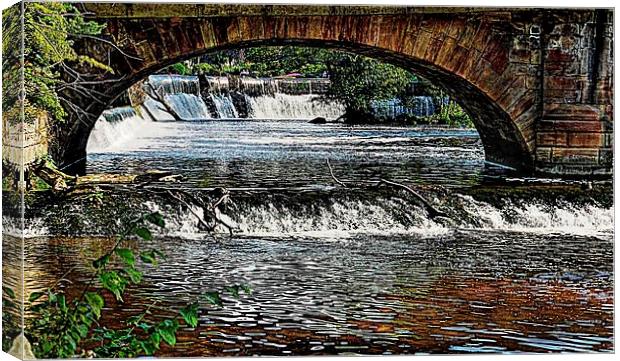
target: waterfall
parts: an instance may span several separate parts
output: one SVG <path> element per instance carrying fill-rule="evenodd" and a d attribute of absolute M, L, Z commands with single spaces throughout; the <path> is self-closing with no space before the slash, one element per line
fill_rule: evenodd
<path fill-rule="evenodd" d="M 281 93 L 276 93 L 272 96 L 266 95 L 256 97 L 246 96 L 246 100 L 249 108 L 250 118 L 265 119 L 311 119 L 317 117 L 323 117 L 329 119 L 335 119 L 344 113 L 344 107 L 338 103 L 332 102 L 325 103 L 318 100 L 318 96 L 309 94 L 305 95 L 289 95 Z"/>
<path fill-rule="evenodd" d="M 236 109 L 232 99 L 229 94 L 209 94 L 217 110 L 218 118 L 224 119 L 239 118 L 239 115 Z"/>
<path fill-rule="evenodd" d="M 414 96 L 414 106 L 410 110 L 414 115 L 419 116 L 429 116 L 435 114 L 435 108 L 432 97 L 428 96 Z"/>
<path fill-rule="evenodd" d="M 404 107 L 399 100 L 393 99 L 373 102 L 372 106 L 376 115 L 390 118 L 394 118 L 403 114 L 419 116 L 429 116 L 435 114 L 435 108 L 432 97 L 428 96 L 413 96 L 413 107 Z"/>
<path fill-rule="evenodd" d="M 198 76 L 160 75 L 151 75 L 148 79 L 149 87 L 145 86 L 145 90 L 149 95 L 151 86 L 163 97 L 165 101 L 181 119 L 190 121 L 210 119 L 212 118 L 211 114 L 200 93 L 200 88 Z M 149 97 L 143 104 L 157 120 L 175 120 L 172 116 L 168 114 L 162 104 L 155 100 Z"/>
<path fill-rule="evenodd" d="M 344 113 L 344 106 L 336 102 L 319 101 L 319 95 L 310 93 L 315 90 L 320 93 L 325 91 L 329 85 L 329 79 L 294 79 L 206 76 L 202 78 L 195 76 L 165 75 L 150 75 L 142 88 L 147 95 L 140 107 L 145 118 L 156 121 L 175 121 L 174 117 L 166 110 L 169 106 L 182 120 L 195 121 L 214 119 L 236 119 L 240 118 L 263 119 L 311 119 L 317 117 L 323 117 L 327 119 L 336 119 Z M 373 102 L 373 109 L 378 116 L 393 118 L 403 114 L 419 116 L 428 116 L 436 113 L 432 97 L 426 96 L 417 96 L 413 98 L 414 105 L 410 108 L 405 107 L 396 99 Z M 154 88 L 165 101 L 165 105 L 151 96 Z"/>
<path fill-rule="evenodd" d="M 87 145 L 87 152 L 99 152 L 116 147 L 131 139 L 146 126 L 148 126 L 148 121 L 143 118 L 130 106 L 105 110 L 96 123 L 90 134 Z"/>
<path fill-rule="evenodd" d="M 608 208 L 598 204 L 593 199 L 584 203 L 556 203 L 545 199 L 509 202 L 502 204 L 488 203 L 462 194 L 451 194 L 450 219 L 430 218 L 425 210 L 409 198 L 396 195 L 373 194 L 368 192 L 345 194 L 316 194 L 309 203 L 306 195 L 283 193 L 244 192 L 233 194 L 233 201 L 221 209 L 220 218 L 233 227 L 235 234 L 250 236 L 281 236 L 300 235 L 318 237 L 345 237 L 357 234 L 389 235 L 394 234 L 416 234 L 422 236 L 432 236 L 461 231 L 504 231 L 537 234 L 561 233 L 566 234 L 596 236 L 613 234 L 614 218 L 613 207 Z M 55 234 L 66 232 L 68 223 L 81 234 L 108 234 L 109 227 L 104 218 L 93 217 L 91 225 L 73 221 L 80 214 L 96 214 L 100 212 L 93 203 L 84 201 L 79 203 L 62 203 L 54 206 L 54 211 L 43 211 L 26 222 L 30 234 L 40 236 L 48 233 Z M 203 216 L 205 211 L 198 205 L 190 205 L 191 209 L 180 207 L 168 198 L 135 194 L 130 197 L 110 199 L 110 203 L 116 201 L 131 205 L 130 209 L 148 212 L 159 211 L 166 215 L 166 232 L 182 237 L 192 238 L 205 232 L 196 221 L 196 215 Z M 127 207 L 111 207 L 105 210 L 120 218 Z M 5 230 L 12 231 L 16 229 L 14 220 L 7 218 L 2 220 Z M 216 231 L 227 232 L 225 228 Z"/>

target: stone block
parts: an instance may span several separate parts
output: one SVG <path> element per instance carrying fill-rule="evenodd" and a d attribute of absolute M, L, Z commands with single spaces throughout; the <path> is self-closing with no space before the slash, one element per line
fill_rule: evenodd
<path fill-rule="evenodd" d="M 550 163 L 551 161 L 551 152 L 552 148 L 548 147 L 538 147 L 537 146 L 535 156 L 536 154 L 536 160 L 537 162 L 541 162 Z"/>
<path fill-rule="evenodd" d="M 538 147 L 567 146 L 568 144 L 568 133 L 564 132 L 537 132 L 536 143 Z"/>
<path fill-rule="evenodd" d="M 554 163 L 583 164 L 598 164 L 599 154 L 598 149 L 584 148 L 552 148 L 551 157 L 551 161 Z"/>
<path fill-rule="evenodd" d="M 554 89 L 571 90 L 577 89 L 577 78 L 570 76 L 547 76 L 544 80 L 544 85 L 546 90 L 549 89 L 556 90 Z"/>
<path fill-rule="evenodd" d="M 568 133 L 568 147 L 592 148 L 602 147 L 604 143 L 604 133 Z"/>

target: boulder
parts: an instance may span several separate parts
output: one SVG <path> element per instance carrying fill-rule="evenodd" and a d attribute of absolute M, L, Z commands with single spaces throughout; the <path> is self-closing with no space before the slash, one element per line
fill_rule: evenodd
<path fill-rule="evenodd" d="M 314 124 L 326 124 L 327 122 L 327 120 L 323 117 L 317 117 L 309 121 L 309 123 Z"/>

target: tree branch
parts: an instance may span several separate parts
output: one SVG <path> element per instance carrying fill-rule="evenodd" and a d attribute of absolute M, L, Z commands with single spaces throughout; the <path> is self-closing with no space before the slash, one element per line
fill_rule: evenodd
<path fill-rule="evenodd" d="M 331 166 L 329 158 L 327 158 L 327 163 L 330 173 L 330 174 L 332 178 L 335 182 L 343 187 L 347 188 L 347 185 L 336 178 L 333 172 L 332 166 Z"/>

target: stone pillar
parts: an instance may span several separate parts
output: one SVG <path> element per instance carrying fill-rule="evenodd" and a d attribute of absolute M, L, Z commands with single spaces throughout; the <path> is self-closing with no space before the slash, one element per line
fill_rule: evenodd
<path fill-rule="evenodd" d="M 543 28 L 543 62 L 542 66 L 543 88 L 542 118 L 537 124 L 536 155 L 536 167 L 540 172 L 567 175 L 608 175 L 612 173 L 613 99 L 613 52 L 613 14 L 611 10 L 563 11 L 548 12 L 545 16 Z"/>

